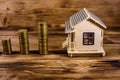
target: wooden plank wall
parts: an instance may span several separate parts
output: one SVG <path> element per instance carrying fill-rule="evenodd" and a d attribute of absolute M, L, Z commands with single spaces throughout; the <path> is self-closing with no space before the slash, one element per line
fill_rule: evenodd
<path fill-rule="evenodd" d="M 110 43 L 114 42 L 115 43 L 119 43 L 119 38 L 118 36 L 117 39 L 118 42 L 110 41 L 111 40 L 107 38 L 109 38 L 111 34 L 113 35 L 117 35 L 113 33 L 107 33 L 112 30 L 110 29 L 120 30 L 120 7 L 119 9 L 120 0 L 0 0 L 0 51 L 2 50 L 1 41 L 2 38 L 6 37 L 10 37 L 12 40 L 12 46 L 14 51 L 19 51 L 18 42 L 17 30 L 22 29 L 20 28 L 25 28 L 29 30 L 30 49 L 33 50 L 37 50 L 38 48 L 37 40 L 38 36 L 37 31 L 37 22 L 40 20 L 44 20 L 48 23 L 48 27 L 49 49 L 52 50 L 57 50 L 61 49 L 62 43 L 65 39 L 66 35 L 64 33 L 64 22 L 69 19 L 69 18 L 71 15 L 85 7 L 93 12 L 98 16 L 99 16 L 102 21 L 106 24 L 108 28 L 106 32 L 105 31 L 106 35 L 110 35 L 109 36 L 105 36 L 105 40 L 104 43 Z M 55 40 L 55 44 L 51 43 Z M 117 34 L 119 34 L 119 32 L 118 30 Z"/>

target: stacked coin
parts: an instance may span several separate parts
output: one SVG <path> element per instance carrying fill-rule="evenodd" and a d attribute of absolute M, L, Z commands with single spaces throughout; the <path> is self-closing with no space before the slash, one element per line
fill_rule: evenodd
<path fill-rule="evenodd" d="M 20 52 L 20 53 L 25 54 L 29 54 L 29 44 L 28 35 L 28 31 L 26 29 L 22 29 L 18 31 L 19 39 Z"/>
<path fill-rule="evenodd" d="M 47 31 L 47 27 L 46 22 L 42 21 L 40 22 L 38 22 L 38 35 L 39 35 L 38 39 L 39 43 L 38 41 L 39 45 L 39 50 L 40 54 L 47 54 L 48 52 L 48 44 Z"/>
<path fill-rule="evenodd" d="M 11 54 L 12 53 L 11 40 L 9 39 L 4 39 L 6 40 L 2 40 L 3 52 L 3 54 Z"/>

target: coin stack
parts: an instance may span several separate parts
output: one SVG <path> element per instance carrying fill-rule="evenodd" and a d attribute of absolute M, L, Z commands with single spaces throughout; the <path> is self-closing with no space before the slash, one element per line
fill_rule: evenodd
<path fill-rule="evenodd" d="M 9 39 L 6 39 L 2 40 L 3 52 L 3 54 L 11 54 L 12 53 L 11 40 Z"/>
<path fill-rule="evenodd" d="M 47 27 L 46 22 L 42 21 L 38 22 L 38 32 L 39 38 L 38 36 L 39 49 L 40 54 L 47 54 L 48 52 L 48 44 L 47 31 Z"/>
<path fill-rule="evenodd" d="M 29 46 L 28 33 L 27 29 L 22 29 L 18 31 L 19 39 L 20 51 L 20 53 L 25 54 L 29 54 Z"/>

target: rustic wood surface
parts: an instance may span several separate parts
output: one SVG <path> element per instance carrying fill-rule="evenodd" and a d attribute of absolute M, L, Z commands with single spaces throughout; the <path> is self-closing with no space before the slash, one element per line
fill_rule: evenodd
<path fill-rule="evenodd" d="M 71 15 L 84 8 L 86 8 L 90 10 L 96 14 L 96 15 L 100 17 L 107 26 L 111 26 L 118 27 L 120 24 L 120 17 L 119 19 L 120 13 L 120 0 L 85 0 L 43 0 L 45 1 L 41 0 L 0 0 L 0 26 L 2 27 L 6 26 L 10 26 L 15 27 L 13 26 L 22 27 L 35 27 L 36 25 L 37 20 L 41 20 L 42 19 L 48 22 L 48 24 L 54 26 L 59 25 L 63 25 L 64 23 L 64 21 L 68 20 L 68 19 Z"/>
<path fill-rule="evenodd" d="M 47 55 L 40 55 L 36 54 L 28 55 L 4 55 L 0 56 L 0 80 L 119 80 L 120 78 L 120 53 L 115 52 L 114 55 L 113 55 L 109 53 L 109 56 L 103 57 L 75 57 L 71 58 L 66 56 L 66 54 L 52 54 L 54 53 Z"/>
<path fill-rule="evenodd" d="M 0 54 L 0 76 L 0 80 L 119 80 L 120 78 L 120 7 L 120 0 L 0 0 L 0 53 L 2 52 L 2 47 L 1 40 L 7 37 L 11 38 L 12 44 L 12 48 L 13 50 L 12 55 L 4 55 Z M 85 7 L 93 12 L 102 19 L 103 22 L 107 25 L 108 29 L 105 30 L 104 37 L 104 48 L 107 55 L 104 57 L 75 57 L 71 58 L 67 56 L 67 54 L 66 49 L 62 49 L 62 43 L 65 39 L 67 36 L 64 32 L 64 22 L 69 19 L 70 16 Z M 40 55 L 38 52 L 38 38 L 37 23 L 39 20 L 43 20 L 47 21 L 48 25 L 48 44 L 49 54 L 47 55 Z M 30 46 L 30 53 L 29 55 L 25 55 L 19 54 L 19 44 L 18 35 L 17 31 L 24 28 L 24 29 L 28 29 L 28 30 Z"/>

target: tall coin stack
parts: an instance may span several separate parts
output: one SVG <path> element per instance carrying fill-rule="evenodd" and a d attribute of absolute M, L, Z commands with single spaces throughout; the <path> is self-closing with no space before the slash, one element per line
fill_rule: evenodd
<path fill-rule="evenodd" d="M 18 31 L 19 39 L 20 51 L 20 53 L 25 54 L 29 54 L 29 46 L 28 33 L 27 29 L 22 29 Z"/>
<path fill-rule="evenodd" d="M 9 39 L 5 39 L 3 40 L 2 40 L 3 52 L 3 54 L 11 54 L 12 52 L 11 44 L 11 40 Z"/>
<path fill-rule="evenodd" d="M 38 33 L 39 37 L 38 38 L 39 50 L 40 54 L 47 54 L 48 52 L 48 44 L 47 31 L 47 27 L 46 23 L 47 22 L 42 21 L 38 22 Z"/>

